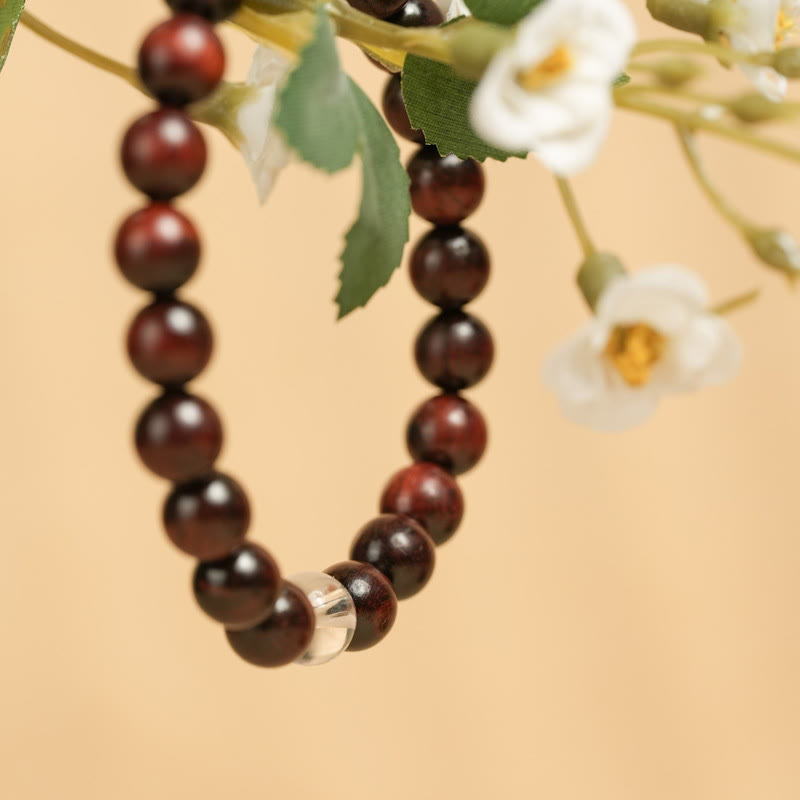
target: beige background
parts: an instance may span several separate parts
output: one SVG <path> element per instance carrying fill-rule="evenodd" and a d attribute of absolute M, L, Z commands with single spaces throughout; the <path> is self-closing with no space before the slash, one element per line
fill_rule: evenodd
<path fill-rule="evenodd" d="M 2 570 L 0 582 L 0 769 L 7 800 L 346 798 L 542 797 L 557 800 L 791 800 L 800 794 L 800 511 L 797 504 L 800 374 L 797 296 L 756 264 L 703 203 L 665 126 L 621 115 L 597 168 L 577 182 L 595 236 L 635 266 L 671 259 L 701 269 L 719 299 L 760 284 L 766 288 L 760 305 L 734 318 L 749 356 L 734 385 L 666 403 L 652 424 L 612 438 L 577 429 L 562 419 L 537 374 L 547 351 L 586 317 L 571 280 L 579 253 L 547 174 L 533 162 L 489 167 L 490 191 L 472 225 L 490 241 L 497 264 L 492 286 L 476 308 L 495 331 L 501 354 L 491 379 L 473 395 L 493 424 L 491 453 L 465 481 L 470 513 L 459 538 L 442 550 L 435 581 L 421 596 L 403 605 L 397 627 L 384 646 L 316 670 L 257 671 L 234 658 L 219 632 L 198 614 L 186 586 L 192 565 L 167 544 L 157 520 L 165 486 L 142 471 L 130 447 L 131 423 L 153 390 L 133 375 L 122 354 L 122 331 L 143 298 L 117 278 L 108 243 L 118 219 L 139 202 L 117 169 L 117 141 L 125 123 L 147 106 L 140 95 L 21 31 L 0 84 L 2 165 L 0 302 Z M 372 514 L 384 478 L 406 461 L 401 435 L 407 414 L 429 391 L 413 370 L 408 348 L 428 310 L 400 274 L 366 311 L 334 324 L 336 257 L 357 199 L 355 173 L 329 180 L 301 166 L 289 169 L 265 210 L 258 207 L 241 159 L 218 134 L 211 134 L 212 164 L 203 185 L 184 204 L 204 228 L 208 259 L 186 295 L 211 311 L 218 335 L 217 359 L 198 387 L 223 410 L 228 434 L 222 465 L 246 481 L 256 509 L 255 537 L 275 550 L 286 573 L 325 566 L 345 556 L 353 532 Z M 89 43 L 130 59 L 141 32 L 164 13 L 159 1 L 31 0 L 30 9 Z M 763 221 L 797 222 L 798 173 L 726 147 L 713 147 L 715 169 Z M 232 77 L 245 73 L 252 46 L 231 32 Z M 347 65 L 376 93 L 383 79 L 348 49 Z"/>

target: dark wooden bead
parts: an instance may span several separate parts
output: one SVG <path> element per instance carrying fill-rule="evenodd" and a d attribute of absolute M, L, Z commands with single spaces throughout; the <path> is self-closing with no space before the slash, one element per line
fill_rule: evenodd
<path fill-rule="evenodd" d="M 129 181 L 138 189 L 155 200 L 169 200 L 190 190 L 199 180 L 205 168 L 207 153 L 203 137 L 196 125 L 182 112 L 176 109 L 164 108 L 143 116 L 133 123 L 125 135 L 122 145 L 122 164 Z"/>
<path fill-rule="evenodd" d="M 193 578 L 193 589 L 196 600 L 205 613 L 215 620 L 230 628 L 248 628 L 261 622 L 271 613 L 280 592 L 281 578 L 277 564 L 267 551 L 252 543 L 245 543 L 228 555 L 218 560 L 201 562 L 197 565 Z"/>
<path fill-rule="evenodd" d="M 362 528 L 351 547 L 350 558 L 355 561 L 369 564 L 384 574 L 390 581 L 399 600 L 406 599 L 418 593 L 430 581 L 435 565 L 435 545 L 432 539 L 418 523 L 406 516 L 387 514 L 374 519 Z"/>
<path fill-rule="evenodd" d="M 430 399 L 421 405 L 413 414 L 407 429 L 407 443 L 409 451 L 415 461 L 436 463 L 456 475 L 465 473 L 478 463 L 486 449 L 488 436 L 487 427 L 483 417 L 479 410 L 465 399 L 457 395 L 443 394 Z"/>
<path fill-rule="evenodd" d="M 253 665 L 263 667 L 281 667 L 292 663 L 304 653 L 310 644 L 315 631 L 315 615 L 312 607 L 304 592 L 289 582 L 284 581 L 270 616 L 256 626 L 241 630 L 226 630 L 227 639 L 237 654 L 243 659 Z"/>
<path fill-rule="evenodd" d="M 177 13 L 184 12 L 198 15 L 212 22 L 219 22 L 234 14 L 241 7 L 243 0 L 167 0 L 168 6 Z"/>
<path fill-rule="evenodd" d="M 436 225 L 455 225 L 470 216 L 479 206 L 484 194 L 485 180 L 483 169 L 479 163 L 472 159 L 462 160 L 453 155 L 441 156 L 435 146 L 425 146 L 420 149 L 408 164 L 408 172 L 411 182 L 411 198 L 414 211 L 420 216 Z"/>
<path fill-rule="evenodd" d="M 437 545 L 441 545 L 453 536 L 460 524 L 464 513 L 464 501 L 462 493 L 454 478 L 447 472 L 436 464 L 422 462 L 415 464 L 400 471 L 393 476 L 384 490 L 380 504 L 380 512 L 406 515 L 418 522 L 427 532 Z"/>
<path fill-rule="evenodd" d="M 429 321 L 418 336 L 415 347 L 415 359 L 420 371 L 428 381 L 448 392 L 456 392 L 476 385 L 488 374 L 494 358 L 494 344 L 488 328 L 476 317 L 459 310 L 443 312 Z"/>
<path fill-rule="evenodd" d="M 421 27 L 436 26 L 444 23 L 444 16 L 435 0 L 409 0 L 396 11 L 396 12 L 387 18 L 388 22 L 405 27 Z"/>
<path fill-rule="evenodd" d="M 389 16 L 399 9 L 405 2 L 405 0 L 348 0 L 348 2 L 353 8 L 375 17 L 383 19 Z"/>
<path fill-rule="evenodd" d="M 200 374 L 209 362 L 213 347 L 213 337 L 209 323 L 201 311 L 192 305 L 175 299 L 164 299 L 156 301 L 139 312 L 130 326 L 127 341 L 127 351 L 136 370 L 147 379 L 166 386 L 177 387 L 191 380 Z"/>
<path fill-rule="evenodd" d="M 204 561 L 219 559 L 235 550 L 243 541 L 249 528 L 251 515 L 249 501 L 242 487 L 232 477 L 219 473 L 212 474 L 175 486 L 165 502 L 163 513 L 163 521 L 170 540 L 182 551 Z"/>
<path fill-rule="evenodd" d="M 403 98 L 401 76 L 397 73 L 387 81 L 382 100 L 382 108 L 387 121 L 392 128 L 397 134 L 410 141 L 424 145 L 425 139 L 423 132 L 412 127 Z"/>
<path fill-rule="evenodd" d="M 488 282 L 490 271 L 490 259 L 488 251 L 480 238 L 473 233 L 458 226 L 435 227 L 419 241 L 411 256 L 410 263 L 411 280 L 416 290 L 424 299 L 446 310 L 459 308 L 478 297 Z"/>
<path fill-rule="evenodd" d="M 348 647 L 348 651 L 361 651 L 372 647 L 380 642 L 390 631 L 396 620 L 398 603 L 395 592 L 390 582 L 380 571 L 368 564 L 351 561 L 345 561 L 328 568 L 325 572 L 333 577 L 343 585 L 354 601 L 357 619 L 356 628 L 353 639 Z"/>
<path fill-rule="evenodd" d="M 201 248 L 198 232 L 189 219 L 166 203 L 154 203 L 130 215 L 121 225 L 115 243 L 115 257 L 121 272 L 128 281 L 139 288 L 157 293 L 169 293 L 178 288 L 191 278 L 199 265 Z"/>
<path fill-rule="evenodd" d="M 167 392 L 152 402 L 141 415 L 135 430 L 135 444 L 143 463 L 154 473 L 173 482 L 182 482 L 199 477 L 211 471 L 221 450 L 223 437 L 221 421 L 211 406 L 201 398 L 184 392 Z"/>
<path fill-rule="evenodd" d="M 219 85 L 225 70 L 225 55 L 223 46 L 210 23 L 198 15 L 181 13 L 152 29 L 141 45 L 138 57 L 139 74 L 143 84 L 161 104 L 180 107 L 207 97 Z"/>

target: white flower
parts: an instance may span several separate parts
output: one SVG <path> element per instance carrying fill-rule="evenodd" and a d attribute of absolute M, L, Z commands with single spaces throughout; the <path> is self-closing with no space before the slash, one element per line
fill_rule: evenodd
<path fill-rule="evenodd" d="M 447 21 L 455 19 L 462 16 L 470 16 L 471 12 L 463 0 L 437 0 L 439 6 Z"/>
<path fill-rule="evenodd" d="M 279 173 L 290 159 L 290 152 L 281 135 L 272 125 L 277 95 L 282 83 L 292 66 L 291 62 L 278 53 L 264 46 L 259 46 L 255 54 L 246 85 L 252 89 L 252 93 L 238 109 L 236 120 L 240 136 L 240 148 L 254 180 L 260 201 L 264 203 L 272 189 Z"/>
<path fill-rule="evenodd" d="M 800 0 L 729 0 L 729 2 L 718 4 L 716 11 L 721 21 L 722 40 L 735 50 L 745 53 L 761 53 L 775 51 L 784 41 L 800 20 Z M 786 95 L 787 80 L 770 67 L 751 65 L 742 65 L 742 70 L 763 94 L 773 100 L 779 101 Z M 694 0 L 707 6 L 711 0 Z"/>
<path fill-rule="evenodd" d="M 550 169 L 560 175 L 568 175 L 584 169 L 592 162 L 606 137 L 613 109 L 612 84 L 624 69 L 636 38 L 635 26 L 630 13 L 620 0 L 544 0 L 519 25 L 514 43 L 493 58 L 474 95 L 470 118 L 475 131 L 490 144 L 512 151 L 531 151 Z"/>
<path fill-rule="evenodd" d="M 682 267 L 663 265 L 615 279 L 603 293 L 597 306 L 595 318 L 551 355 L 544 372 L 545 381 L 558 396 L 564 413 L 573 421 L 599 430 L 616 431 L 633 427 L 652 415 L 662 396 L 725 382 L 733 377 L 741 361 L 740 346 L 728 322 L 708 310 L 709 299 L 706 287 L 698 276 Z"/>

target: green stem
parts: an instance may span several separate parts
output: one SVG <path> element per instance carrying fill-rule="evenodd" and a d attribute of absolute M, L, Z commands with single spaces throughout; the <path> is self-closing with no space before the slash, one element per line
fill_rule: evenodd
<path fill-rule="evenodd" d="M 573 190 L 570 183 L 564 178 L 556 177 L 557 185 L 566 209 L 572 223 L 585 256 L 588 257 L 596 253 L 597 251 L 581 213 Z"/>
<path fill-rule="evenodd" d="M 710 313 L 722 316 L 741 309 L 748 306 L 760 298 L 761 289 L 754 289 L 713 306 L 710 310 Z"/>
<path fill-rule="evenodd" d="M 20 19 L 21 24 L 52 44 L 86 62 L 106 72 L 117 76 L 135 88 L 144 91 L 136 72 L 133 68 L 104 55 L 73 40 L 55 30 L 44 23 L 28 11 L 24 11 Z"/>
<path fill-rule="evenodd" d="M 661 39 L 640 42 L 633 48 L 632 57 L 667 52 L 697 54 L 719 59 L 724 62 L 742 63 L 763 66 L 768 66 L 771 62 L 773 53 L 749 53 L 738 51 L 723 45 L 711 42 L 697 42 L 678 39 Z"/>

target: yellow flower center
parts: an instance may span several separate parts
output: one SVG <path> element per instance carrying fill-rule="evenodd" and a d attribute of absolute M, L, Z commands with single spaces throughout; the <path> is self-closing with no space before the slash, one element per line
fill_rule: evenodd
<path fill-rule="evenodd" d="M 630 326 L 616 326 L 612 332 L 604 351 L 604 355 L 627 383 L 633 387 L 642 387 L 648 383 L 652 375 L 653 368 L 663 355 L 667 342 L 664 336 L 646 324 L 638 323 Z"/>
<path fill-rule="evenodd" d="M 780 46 L 792 32 L 795 28 L 796 22 L 795 18 L 791 15 L 780 9 L 778 15 L 777 24 L 776 22 L 775 43 L 776 47 Z"/>
<path fill-rule="evenodd" d="M 518 72 L 516 76 L 516 83 L 528 91 L 534 92 L 553 84 L 566 74 L 573 65 L 573 59 L 571 51 L 564 45 L 560 45 L 545 59 L 541 62 Z"/>

